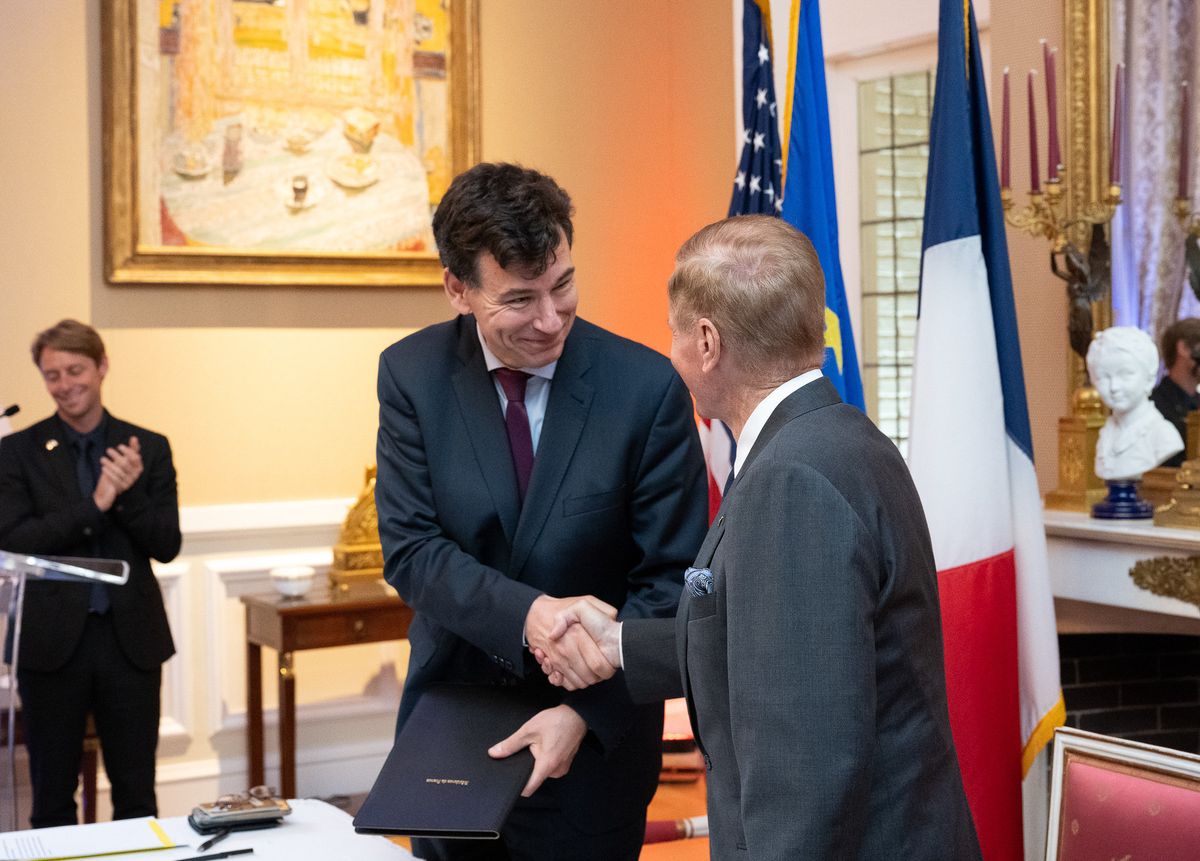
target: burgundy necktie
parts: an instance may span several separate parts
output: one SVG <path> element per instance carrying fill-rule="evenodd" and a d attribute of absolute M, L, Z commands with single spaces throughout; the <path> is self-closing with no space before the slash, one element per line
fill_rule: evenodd
<path fill-rule="evenodd" d="M 523 503 L 529 483 L 534 461 L 534 455 L 530 424 L 525 404 L 526 385 L 530 375 L 524 372 L 502 367 L 493 371 L 505 394 L 507 401 L 505 420 L 510 449 L 516 473 L 520 501 Z"/>

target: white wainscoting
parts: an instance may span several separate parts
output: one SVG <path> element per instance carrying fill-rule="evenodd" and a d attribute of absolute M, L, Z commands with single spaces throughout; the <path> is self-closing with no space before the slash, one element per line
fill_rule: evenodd
<path fill-rule="evenodd" d="M 185 540 L 178 559 L 156 567 L 178 653 L 164 666 L 158 781 L 160 816 L 183 815 L 199 802 L 248 787 L 245 751 L 245 614 L 239 596 L 272 591 L 268 571 L 281 565 L 311 565 L 319 571 L 315 588 L 322 588 L 338 532 L 352 499 L 330 499 L 183 508 L 180 516 Z M 381 643 L 295 653 L 297 692 L 297 787 L 301 797 L 366 792 L 390 747 L 408 649 L 405 643 Z M 264 697 L 268 782 L 278 784 L 276 691 L 277 655 L 264 649 Z M 102 771 L 99 782 L 99 815 L 102 820 L 110 816 L 109 785 Z"/>

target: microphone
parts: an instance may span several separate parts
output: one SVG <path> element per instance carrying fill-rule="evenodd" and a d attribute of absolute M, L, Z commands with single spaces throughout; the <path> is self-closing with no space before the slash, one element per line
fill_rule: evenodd
<path fill-rule="evenodd" d="M 12 404 L 3 410 L 0 414 L 0 418 L 7 418 L 16 414 L 21 410 L 18 404 Z"/>

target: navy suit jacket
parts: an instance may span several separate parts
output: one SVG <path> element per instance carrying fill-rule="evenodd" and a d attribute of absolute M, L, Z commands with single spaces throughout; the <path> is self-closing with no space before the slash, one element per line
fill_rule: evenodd
<path fill-rule="evenodd" d="M 540 794 L 552 796 L 572 822 L 585 831 L 602 832 L 642 816 L 655 787 L 660 763 L 662 705 L 634 706 L 621 678 L 570 695 L 551 687 L 523 645 L 524 622 L 530 605 L 542 593 L 558 597 L 592 594 L 619 608 L 623 618 L 671 617 L 677 604 L 683 568 L 691 561 L 704 534 L 707 510 L 705 473 L 689 395 L 665 357 L 577 318 L 556 368 L 527 497 L 521 507 L 499 399 L 485 364 L 473 317 L 465 316 L 424 329 L 391 346 L 381 356 L 378 381 L 380 419 L 376 497 L 387 579 L 416 612 L 409 634 L 411 657 L 398 723 L 402 725 L 425 687 L 441 680 L 518 688 L 541 709 L 566 701 L 584 718 L 590 731 L 567 776 L 547 782 Z"/>
<path fill-rule="evenodd" d="M 0 440 L 0 550 L 25 554 L 89 557 L 93 537 L 102 533 L 110 555 L 130 563 L 130 581 L 122 587 L 109 587 L 114 627 L 120 647 L 131 663 L 144 670 L 153 670 L 175 653 L 159 586 L 150 566 L 150 558 L 165 562 L 177 556 L 181 543 L 176 478 L 168 440 L 163 436 L 108 415 L 105 446 L 112 447 L 138 436 L 144 472 L 127 491 L 119 495 L 109 511 L 103 514 L 80 491 L 75 468 L 76 454 L 53 416 Z M 29 582 L 25 595 L 19 665 L 28 670 L 54 671 L 67 662 L 78 644 L 88 615 L 89 591 L 87 584 L 52 581 Z"/>
<path fill-rule="evenodd" d="M 936 572 L 923 508 L 899 450 L 860 411 L 843 403 L 828 379 L 819 379 L 794 392 L 775 409 L 750 452 L 694 562 L 713 571 L 712 594 L 684 596 L 675 622 L 630 621 L 623 628 L 624 673 L 636 701 L 686 694 L 697 738 L 709 767 L 707 789 L 713 858 L 786 859 L 978 859 L 980 852 L 960 776 L 947 708 Z"/>

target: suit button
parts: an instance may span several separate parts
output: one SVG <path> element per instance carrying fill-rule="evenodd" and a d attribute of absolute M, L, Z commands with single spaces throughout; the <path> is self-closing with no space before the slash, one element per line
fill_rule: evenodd
<path fill-rule="evenodd" d="M 84 527 L 83 532 L 84 536 L 92 536 L 94 530 L 90 527 Z"/>
<path fill-rule="evenodd" d="M 722 526 L 725 518 L 725 514 L 722 514 L 718 519 L 717 524 L 715 524 L 719 527 Z"/>

